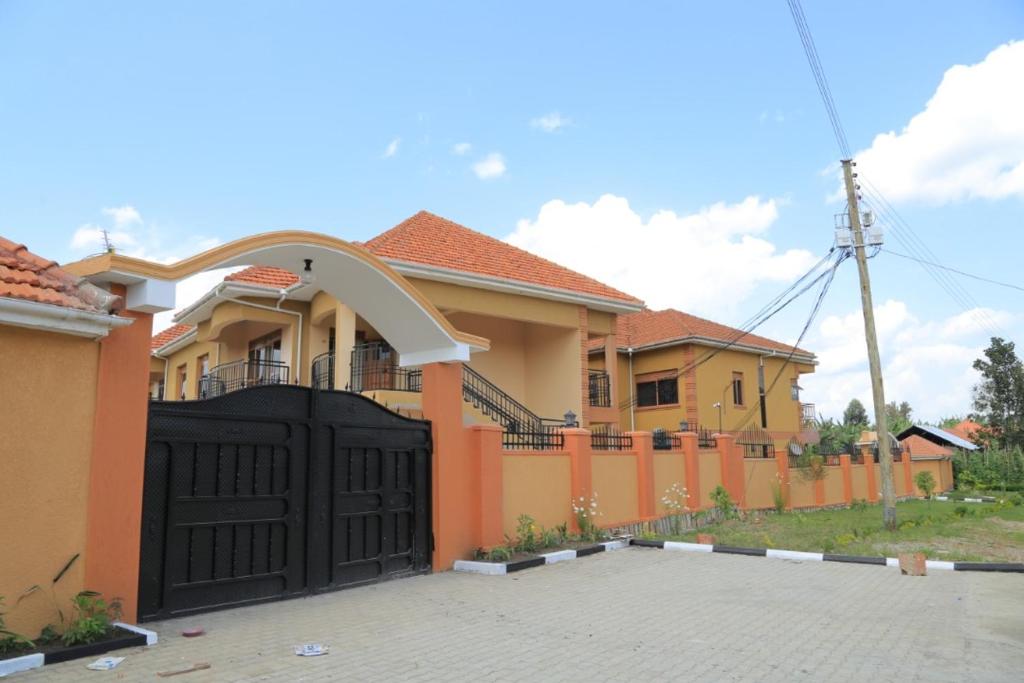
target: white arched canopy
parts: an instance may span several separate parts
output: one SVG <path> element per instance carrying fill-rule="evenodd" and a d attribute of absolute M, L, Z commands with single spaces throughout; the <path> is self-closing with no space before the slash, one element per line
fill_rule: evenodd
<path fill-rule="evenodd" d="M 200 272 L 216 268 L 253 265 L 278 267 L 301 276 L 308 258 L 311 262 L 312 286 L 343 302 L 380 332 L 397 351 L 403 366 L 445 361 L 467 361 L 471 352 L 488 348 L 488 340 L 460 332 L 417 290 L 403 277 L 363 248 L 327 235 L 290 231 L 256 235 L 220 246 L 174 264 L 166 265 L 114 254 L 106 254 L 65 266 L 67 270 L 99 283 L 120 283 L 127 287 L 127 307 L 135 310 L 154 312 L 174 307 L 173 292 L 175 282 Z"/>

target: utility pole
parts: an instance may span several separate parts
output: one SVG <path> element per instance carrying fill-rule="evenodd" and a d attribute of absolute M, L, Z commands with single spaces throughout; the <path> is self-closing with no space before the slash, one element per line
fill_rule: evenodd
<path fill-rule="evenodd" d="M 847 196 L 850 223 L 856 260 L 858 269 L 870 374 L 871 378 L 881 476 L 884 526 L 893 531 L 896 527 L 896 513 L 892 474 L 892 460 L 882 378 L 869 276 L 865 251 L 865 237 L 861 222 L 855 174 L 852 169 L 854 162 L 850 159 L 841 160 Z"/>

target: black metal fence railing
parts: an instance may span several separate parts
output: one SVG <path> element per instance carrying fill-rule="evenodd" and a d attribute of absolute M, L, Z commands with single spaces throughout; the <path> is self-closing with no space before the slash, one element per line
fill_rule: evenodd
<path fill-rule="evenodd" d="M 620 433 L 614 430 L 606 429 L 608 430 L 593 431 L 591 434 L 591 447 L 595 450 L 631 450 L 633 446 L 632 436 Z"/>
<path fill-rule="evenodd" d="M 560 450 L 565 448 L 565 437 L 561 431 L 562 427 L 558 425 L 541 425 L 538 430 L 522 432 L 518 431 L 504 431 L 502 439 L 503 448 L 510 450 Z"/>
<path fill-rule="evenodd" d="M 601 370 L 589 370 L 589 405 L 595 407 L 611 407 L 611 399 L 610 378 L 608 372 Z"/>
<path fill-rule="evenodd" d="M 335 354 L 333 350 L 316 356 L 312 361 L 311 372 L 312 387 L 319 390 L 333 390 L 335 378 Z"/>
<path fill-rule="evenodd" d="M 822 454 L 823 465 L 828 466 L 840 466 L 840 454 Z"/>
<path fill-rule="evenodd" d="M 463 366 L 463 399 L 503 426 L 505 431 L 518 434 L 533 433 L 538 434 L 544 432 L 542 419 L 470 367 Z"/>
<path fill-rule="evenodd" d="M 652 435 L 653 449 L 658 450 L 670 450 L 682 448 L 682 442 L 679 436 L 669 433 L 663 429 L 655 429 Z"/>
<path fill-rule="evenodd" d="M 714 432 L 706 427 L 701 426 L 697 428 L 698 446 L 699 448 L 712 449 L 717 447 L 717 441 L 714 436 Z"/>
<path fill-rule="evenodd" d="M 415 392 L 422 392 L 422 370 L 415 368 L 405 368 L 397 366 L 397 355 L 386 342 L 370 342 L 354 346 L 351 355 L 351 377 L 348 389 L 355 392 L 361 392 L 373 390 L 389 390 Z"/>
<path fill-rule="evenodd" d="M 774 439 L 768 431 L 758 428 L 751 428 L 746 430 L 741 431 L 736 434 L 736 444 L 742 447 L 744 458 L 776 458 Z"/>
<path fill-rule="evenodd" d="M 199 380 L 199 398 L 203 399 L 217 397 L 246 387 L 270 384 L 287 384 L 289 380 L 289 366 L 285 363 L 277 361 L 263 361 L 242 360 L 217 365 Z"/>

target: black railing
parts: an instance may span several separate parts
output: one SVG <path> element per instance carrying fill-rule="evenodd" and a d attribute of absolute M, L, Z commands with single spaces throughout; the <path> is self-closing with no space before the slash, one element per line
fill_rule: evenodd
<path fill-rule="evenodd" d="M 697 428 L 698 444 L 698 448 L 712 449 L 717 447 L 717 441 L 714 436 L 714 431 L 702 426 Z"/>
<path fill-rule="evenodd" d="M 361 392 L 373 390 L 390 390 L 414 392 L 422 392 L 422 373 L 421 369 L 397 367 L 397 355 L 386 342 L 371 342 L 354 346 L 351 355 L 351 377 L 348 389 L 355 392 Z"/>
<path fill-rule="evenodd" d="M 335 379 L 335 354 L 333 350 L 322 354 L 315 357 L 312 362 L 311 371 L 312 387 L 319 390 L 333 390 Z"/>
<path fill-rule="evenodd" d="M 841 464 L 840 459 L 840 454 L 821 454 L 823 465 L 828 466 L 838 466 Z"/>
<path fill-rule="evenodd" d="M 746 430 L 741 431 L 736 434 L 736 443 L 743 448 L 743 454 L 745 458 L 776 458 L 774 441 L 770 433 L 764 429 L 756 428 L 751 428 Z"/>
<path fill-rule="evenodd" d="M 682 445 L 681 438 L 677 435 L 671 434 L 663 429 L 655 429 L 652 434 L 653 448 L 656 450 L 666 450 L 681 449 Z"/>
<path fill-rule="evenodd" d="M 542 425 L 538 431 L 504 431 L 502 439 L 503 448 L 511 450 L 559 450 L 564 449 L 565 443 L 564 435 L 561 431 L 562 425 Z"/>
<path fill-rule="evenodd" d="M 611 429 L 602 429 L 591 432 L 591 447 L 595 450 L 631 450 L 633 446 L 632 436 L 623 434 Z"/>
<path fill-rule="evenodd" d="M 463 398 L 487 416 L 504 427 L 506 432 L 521 434 L 544 432 L 542 419 L 480 374 L 468 366 L 463 367 Z"/>
<path fill-rule="evenodd" d="M 610 378 L 608 372 L 601 370 L 589 370 L 589 405 L 595 407 L 611 407 L 611 397 Z"/>
<path fill-rule="evenodd" d="M 200 378 L 199 398 L 210 398 L 248 387 L 269 384 L 287 384 L 289 380 L 289 365 L 278 361 L 263 361 L 241 360 L 219 365 L 211 369 L 209 373 Z"/>

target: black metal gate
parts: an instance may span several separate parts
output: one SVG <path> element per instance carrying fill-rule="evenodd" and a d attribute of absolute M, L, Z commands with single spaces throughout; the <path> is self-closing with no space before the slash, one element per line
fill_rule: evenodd
<path fill-rule="evenodd" d="M 140 568 L 139 619 L 148 620 L 303 595 L 430 571 L 431 435 L 429 422 L 403 417 L 358 394 L 279 385 L 255 387 L 200 401 L 155 401 L 150 404 L 145 469 Z"/>

